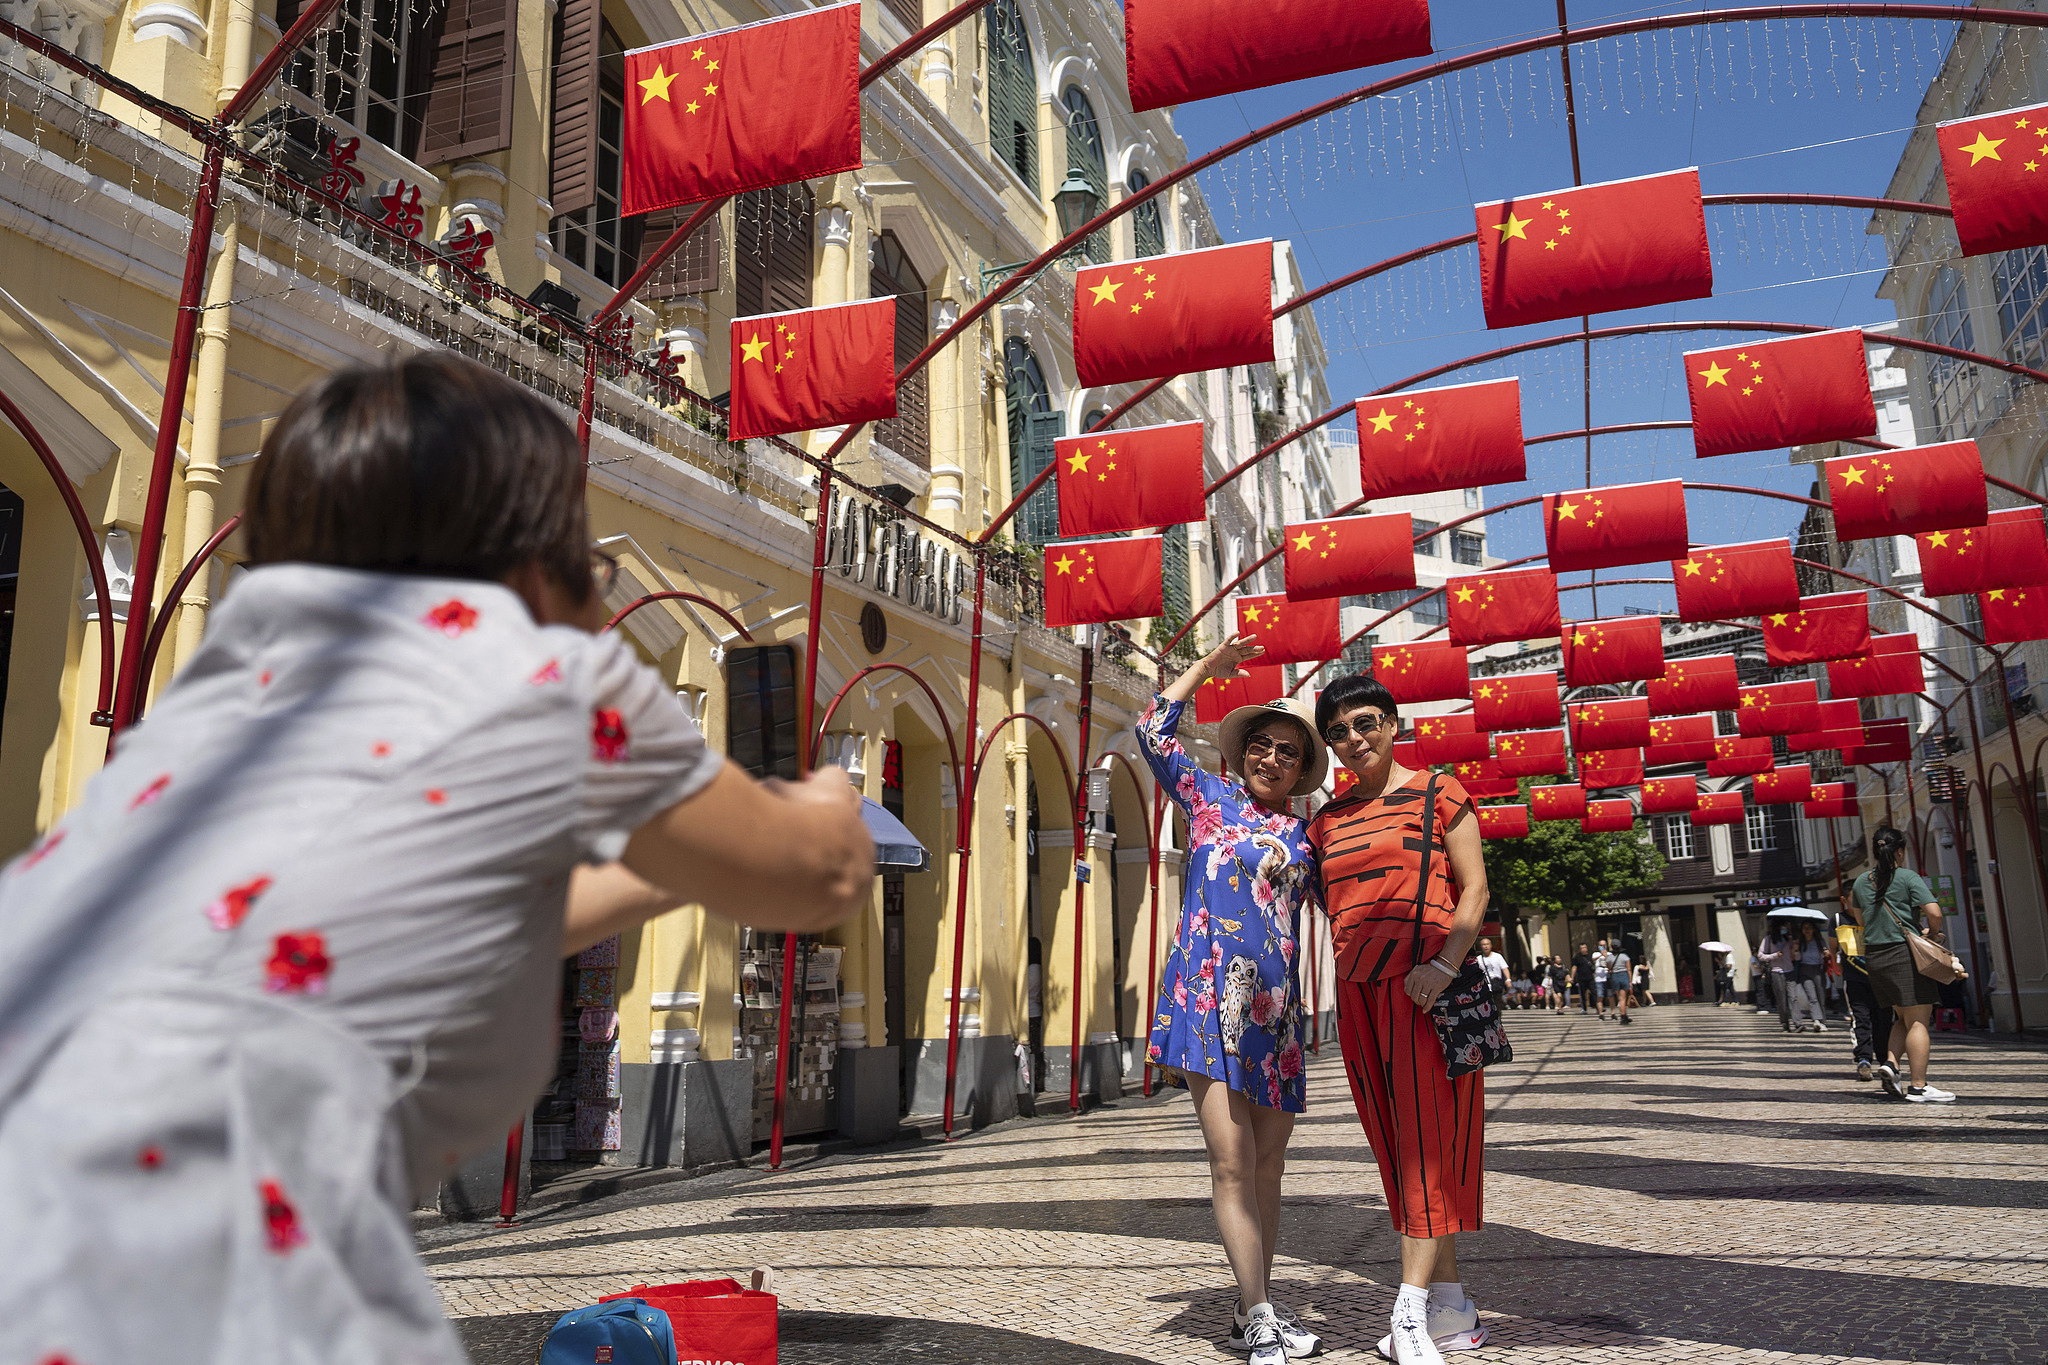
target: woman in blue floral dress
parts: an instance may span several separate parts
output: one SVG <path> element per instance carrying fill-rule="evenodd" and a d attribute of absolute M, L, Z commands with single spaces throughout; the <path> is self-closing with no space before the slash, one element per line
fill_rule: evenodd
<path fill-rule="evenodd" d="M 1190 1089 L 1211 1162 L 1214 1211 L 1241 1296 L 1232 1317 L 1231 1346 L 1251 1353 L 1253 1365 L 1281 1365 L 1288 1355 L 1306 1355 L 1320 1344 L 1284 1307 L 1269 1301 L 1268 1282 L 1278 1231 L 1281 1175 L 1295 1115 L 1304 1110 L 1302 1009 L 1295 975 L 1301 909 L 1314 884 L 1302 820 L 1289 813 L 1289 801 L 1321 786 L 1328 758 L 1307 705 L 1289 699 L 1234 709 L 1220 726 L 1226 776 L 1207 773 L 1188 756 L 1175 734 L 1184 708 L 1202 684 L 1245 676 L 1241 667 L 1264 651 L 1233 636 L 1166 688 L 1140 718 L 1136 731 L 1151 771 L 1187 816 L 1190 832 L 1184 903 L 1154 1014 L 1147 1058 Z"/>

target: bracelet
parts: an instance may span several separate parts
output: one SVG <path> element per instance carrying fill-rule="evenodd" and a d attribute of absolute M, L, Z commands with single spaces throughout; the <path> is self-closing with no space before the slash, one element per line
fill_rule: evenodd
<path fill-rule="evenodd" d="M 1429 960 L 1425 965 L 1435 966 L 1446 973 L 1446 975 L 1454 979 L 1460 974 L 1461 968 L 1448 964 L 1440 955 Z"/>

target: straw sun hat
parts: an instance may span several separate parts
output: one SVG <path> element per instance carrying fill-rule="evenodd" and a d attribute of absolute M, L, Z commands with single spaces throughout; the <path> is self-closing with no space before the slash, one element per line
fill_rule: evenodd
<path fill-rule="evenodd" d="M 1327 773 L 1329 752 L 1315 728 L 1314 713 L 1306 703 L 1297 698 L 1283 697 L 1266 703 L 1235 708 L 1221 721 L 1219 743 L 1227 770 L 1242 781 L 1244 777 L 1244 749 L 1248 736 L 1255 728 L 1277 716 L 1294 721 L 1302 730 L 1305 741 L 1302 775 L 1290 792 L 1290 796 L 1304 796 L 1319 789 Z"/>

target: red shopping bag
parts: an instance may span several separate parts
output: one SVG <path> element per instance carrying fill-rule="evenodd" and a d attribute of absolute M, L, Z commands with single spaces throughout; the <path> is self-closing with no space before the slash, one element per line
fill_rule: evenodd
<path fill-rule="evenodd" d="M 777 1365 L 777 1297 L 771 1294 L 748 1290 L 730 1278 L 659 1286 L 636 1286 L 626 1293 L 668 1313 L 676 1341 L 679 1365 Z"/>

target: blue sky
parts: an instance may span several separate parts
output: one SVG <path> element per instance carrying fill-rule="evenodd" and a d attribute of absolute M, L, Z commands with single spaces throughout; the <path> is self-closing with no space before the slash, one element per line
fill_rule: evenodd
<path fill-rule="evenodd" d="M 1882 196 L 1953 26 L 1838 21 L 1714 26 L 1573 47 L 1583 179 L 1591 183 L 1699 165 L 1705 194 L 1816 192 Z M 1572 184 L 1558 51 L 1551 49 L 1415 88 L 1327 118 L 1201 179 L 1226 238 L 1287 237 L 1311 286 L 1416 246 L 1472 231 L 1472 203 Z M 1863 211 L 1822 208 L 1709 208 L 1716 278 L 1715 298 L 1595 317 L 1594 327 L 1632 321 L 1767 320 L 1850 326 L 1893 320 L 1892 304 L 1875 297 L 1883 253 Z M 1336 402 L 1444 362 L 1530 338 L 1576 330 L 1575 322 L 1489 333 L 1478 308 L 1476 251 L 1465 247 L 1317 304 Z M 1705 331 L 1594 344 L 1594 425 L 1688 417 L 1680 353 L 1743 338 Z M 1697 460 L 1687 431 L 1607 436 L 1594 441 L 1595 484 L 1678 477 L 1807 493 L 1813 473 L 1779 451 Z M 1265 123 L 1419 62 L 1353 72 L 1180 106 L 1175 121 L 1196 156 Z M 1436 384 L 1520 374 L 1528 435 L 1581 427 L 1581 356 L 1577 344 L 1447 375 Z M 1444 0 L 1433 6 L 1436 60 L 1555 30 L 1554 0 Z M 1792 534 L 1803 509 L 1795 504 L 1698 492 L 1687 495 L 1692 539 L 1720 543 Z M 1584 482 L 1584 443 L 1577 440 L 1530 447 L 1530 482 L 1488 490 L 1489 504 Z M 1492 552 L 1511 558 L 1542 550 L 1540 523 L 1533 507 L 1494 520 Z M 1580 1 L 1570 6 L 1572 28 L 1702 7 Z M 1667 587 L 1615 588 L 1599 593 L 1600 613 L 1671 604 Z M 1591 615 L 1588 593 L 1567 593 L 1566 615 Z M 1668 573 L 1668 568 L 1608 571 L 1603 577 Z"/>

